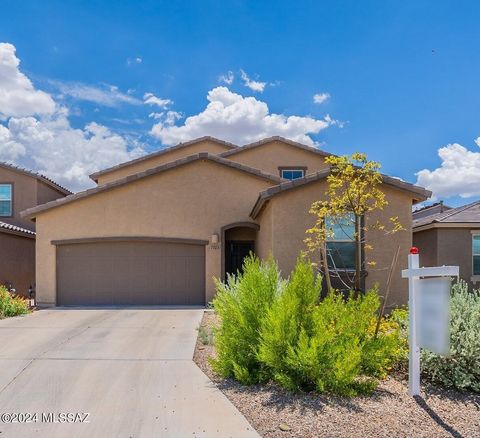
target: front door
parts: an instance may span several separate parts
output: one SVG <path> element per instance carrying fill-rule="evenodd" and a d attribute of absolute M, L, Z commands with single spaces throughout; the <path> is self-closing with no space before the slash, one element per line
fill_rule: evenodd
<path fill-rule="evenodd" d="M 238 272 L 243 273 L 243 262 L 245 257 L 254 252 L 254 241 L 235 241 L 230 240 L 226 241 L 225 256 L 225 274 L 232 274 L 236 275 Z"/>

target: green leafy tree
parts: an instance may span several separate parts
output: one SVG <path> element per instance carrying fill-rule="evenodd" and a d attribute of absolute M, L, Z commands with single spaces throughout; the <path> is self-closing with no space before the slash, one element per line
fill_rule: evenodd
<path fill-rule="evenodd" d="M 351 221 L 354 231 L 352 237 L 355 243 L 355 271 L 352 283 L 355 291 L 361 291 L 362 271 L 366 268 L 365 263 L 362 259 L 362 245 L 365 250 L 371 250 L 372 246 L 365 241 L 365 235 L 368 230 L 365 219 L 368 214 L 377 210 L 381 210 L 388 205 L 385 195 L 381 189 L 382 177 L 379 171 L 381 165 L 377 162 L 368 160 L 366 154 L 360 153 L 355 153 L 350 156 L 329 156 L 325 160 L 331 167 L 331 173 L 327 178 L 328 188 L 325 194 L 327 199 L 317 201 L 312 204 L 310 211 L 316 218 L 314 226 L 306 231 L 308 236 L 305 241 L 309 252 L 319 254 L 320 267 L 326 277 L 327 287 L 331 291 L 331 274 L 333 270 L 339 278 L 338 268 L 330 266 L 327 250 L 327 240 L 333 236 L 333 225 L 342 228 Z M 370 227 L 382 230 L 388 235 L 404 229 L 396 217 L 391 217 L 388 230 L 386 225 L 377 221 Z M 371 261 L 369 265 L 375 265 L 375 261 Z"/>

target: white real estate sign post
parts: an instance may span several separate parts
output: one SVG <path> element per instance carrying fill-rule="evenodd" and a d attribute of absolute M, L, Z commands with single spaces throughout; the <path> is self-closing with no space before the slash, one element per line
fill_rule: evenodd
<path fill-rule="evenodd" d="M 409 395 L 414 396 L 420 394 L 420 348 L 425 348 L 435 353 L 444 355 L 449 353 L 450 345 L 449 327 L 450 323 L 449 308 L 450 299 L 451 277 L 459 275 L 459 266 L 430 267 L 420 268 L 418 249 L 412 248 L 408 257 L 408 269 L 402 271 L 402 278 L 408 278 L 409 284 Z"/>

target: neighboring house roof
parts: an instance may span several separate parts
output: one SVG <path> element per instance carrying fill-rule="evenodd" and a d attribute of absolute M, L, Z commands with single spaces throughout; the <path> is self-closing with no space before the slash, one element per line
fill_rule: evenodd
<path fill-rule="evenodd" d="M 446 226 L 480 226 L 480 200 L 468 204 L 460 207 L 450 209 L 446 211 L 423 217 L 413 220 L 413 227 L 414 231 L 419 231 L 430 228 Z"/>
<path fill-rule="evenodd" d="M 272 198 L 285 192 L 325 179 L 330 173 L 330 168 L 305 177 L 281 183 L 275 186 L 273 186 L 261 192 L 251 212 L 250 216 L 254 219 L 259 215 L 267 201 Z M 431 192 L 421 187 L 382 174 L 382 180 L 384 184 L 387 184 L 397 189 L 411 193 L 417 202 L 426 200 L 427 198 L 431 196 Z"/>
<path fill-rule="evenodd" d="M 35 232 L 19 226 L 0 221 L 0 232 L 6 232 L 12 234 L 23 235 L 27 237 L 31 237 L 34 238 L 36 234 Z"/>
<path fill-rule="evenodd" d="M 33 171 L 10 164 L 4 162 L 0 162 L 0 166 L 9 170 L 27 175 L 35 178 L 40 181 L 41 181 L 65 195 L 71 194 L 72 192 L 44 175 Z"/>
<path fill-rule="evenodd" d="M 277 184 L 283 181 L 280 177 L 266 173 L 260 170 L 222 158 L 214 154 L 202 152 L 182 158 L 176 160 L 129 176 L 124 177 L 106 184 L 62 198 L 25 210 L 20 214 L 24 217 L 31 218 L 35 217 L 38 213 L 70 203 L 80 199 L 83 199 L 99 193 L 107 191 L 162 172 L 172 169 L 200 160 L 208 160 L 246 173 L 251 175 Z"/>
<path fill-rule="evenodd" d="M 280 136 L 273 136 L 256 142 L 244 145 L 222 153 L 218 156 L 224 157 L 228 157 L 249 150 L 268 144 L 274 141 L 278 141 L 298 148 L 304 150 L 323 156 L 330 156 L 333 154 L 320 150 L 320 149 L 296 142 Z"/>
<path fill-rule="evenodd" d="M 231 149 L 237 148 L 237 146 L 231 143 L 209 136 L 202 136 L 204 137 L 197 138 L 190 141 L 180 143 L 174 146 L 162 149 L 156 152 L 131 160 L 91 174 L 90 178 L 96 182 L 97 182 L 99 176 L 115 171 L 122 168 L 148 160 L 152 158 L 160 156 L 176 150 L 204 141 L 208 141 L 216 143 L 226 147 L 226 148 Z"/>
<path fill-rule="evenodd" d="M 443 201 L 439 201 L 430 205 L 422 207 L 418 209 L 413 211 L 412 214 L 413 219 L 418 219 L 432 215 L 445 212 L 446 211 L 452 209 L 452 207 L 450 207 L 444 204 Z"/>

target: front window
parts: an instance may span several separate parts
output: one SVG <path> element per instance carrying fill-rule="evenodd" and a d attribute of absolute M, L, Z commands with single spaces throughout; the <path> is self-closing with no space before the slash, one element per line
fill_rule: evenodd
<path fill-rule="evenodd" d="M 355 270 L 355 222 L 353 213 L 340 217 L 327 217 L 325 223 L 327 231 L 326 247 L 328 259 L 328 265 L 330 269 L 341 270 Z"/>
<path fill-rule="evenodd" d="M 305 173 L 304 169 L 282 169 L 281 172 L 281 177 L 285 179 L 292 180 L 300 178 L 303 178 Z"/>
<path fill-rule="evenodd" d="M 480 275 L 480 234 L 476 234 L 472 236 L 473 260 L 473 275 Z"/>
<path fill-rule="evenodd" d="M 13 209 L 12 205 L 13 201 L 12 194 L 12 184 L 0 184 L 0 217 L 10 217 L 13 213 Z"/>

